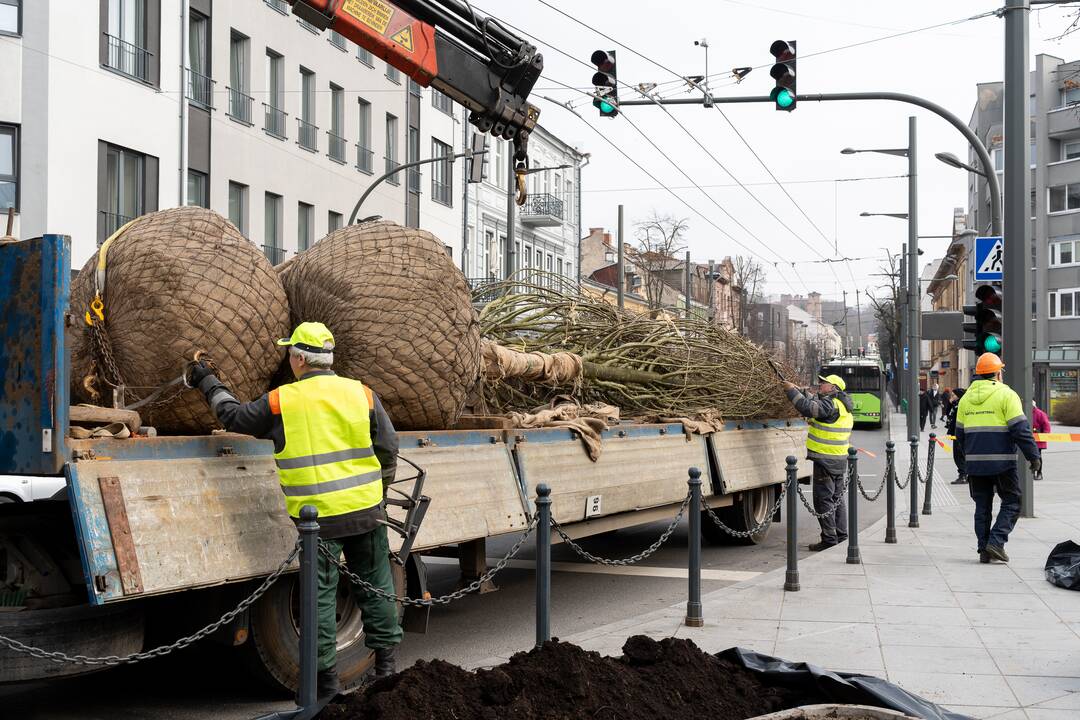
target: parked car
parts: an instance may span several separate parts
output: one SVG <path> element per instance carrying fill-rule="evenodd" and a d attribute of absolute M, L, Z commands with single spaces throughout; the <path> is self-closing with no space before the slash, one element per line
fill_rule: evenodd
<path fill-rule="evenodd" d="M 0 475 L 0 503 L 29 502 L 39 500 L 46 500 L 65 490 L 66 482 L 64 477 L 17 475 Z"/>

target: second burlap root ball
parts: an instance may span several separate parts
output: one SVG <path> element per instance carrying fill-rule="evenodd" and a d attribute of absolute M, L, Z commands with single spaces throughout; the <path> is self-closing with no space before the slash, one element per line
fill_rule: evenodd
<path fill-rule="evenodd" d="M 478 381 L 481 365 L 479 325 L 465 279 L 446 253 L 443 243 L 430 233 L 384 220 L 341 228 L 279 268 L 290 305 L 293 325 L 306 321 L 323 322 L 335 336 L 334 368 L 337 373 L 369 384 L 377 392 L 397 429 L 442 429 L 452 426 L 461 414 L 467 394 Z"/>

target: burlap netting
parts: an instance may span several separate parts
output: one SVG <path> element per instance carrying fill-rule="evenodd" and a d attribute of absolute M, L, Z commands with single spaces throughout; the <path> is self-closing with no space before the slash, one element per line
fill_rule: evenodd
<path fill-rule="evenodd" d="M 335 336 L 334 368 L 339 374 L 368 383 L 377 394 L 398 429 L 443 429 L 455 423 L 463 409 L 466 395 L 478 380 L 481 367 L 479 325 L 464 277 L 445 252 L 444 244 L 428 231 L 404 227 L 387 220 L 348 226 L 334 232 L 281 268 L 294 324 L 304 321 L 324 322 Z"/>
<path fill-rule="evenodd" d="M 104 300 L 106 337 L 126 390 L 126 402 L 130 404 L 178 375 L 197 350 L 207 352 L 219 370 L 219 376 L 242 401 L 254 399 L 266 391 L 284 353 L 274 342 L 289 333 L 288 301 L 277 273 L 259 249 L 222 216 L 203 208 L 185 207 L 151 213 L 136 220 L 107 250 Z M 111 404 L 113 378 L 95 347 L 83 317 L 94 295 L 98 256 L 96 252 L 72 283 L 72 310 L 77 319 L 72 356 L 72 381 L 75 401 Z M 167 433 L 205 433 L 218 426 L 200 391 L 187 389 L 178 396 L 168 390 L 155 402 L 139 409 L 145 423 Z M 89 375 L 99 397 L 92 397 L 84 382 Z"/>

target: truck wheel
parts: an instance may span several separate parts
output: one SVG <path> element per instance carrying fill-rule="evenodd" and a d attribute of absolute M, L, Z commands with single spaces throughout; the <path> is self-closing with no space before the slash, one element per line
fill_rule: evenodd
<path fill-rule="evenodd" d="M 775 501 L 774 487 L 770 486 L 743 491 L 731 506 L 720 508 L 714 511 L 718 518 L 728 527 L 736 531 L 745 532 L 764 523 L 766 524 L 756 533 L 746 538 L 735 538 L 717 526 L 707 514 L 703 511 L 702 524 L 702 535 L 709 543 L 721 545 L 725 544 L 754 545 L 762 543 L 765 539 L 771 526 L 771 510 Z"/>
<path fill-rule="evenodd" d="M 103 607 L 83 605 L 54 609 L 14 611 L 0 614 L 0 634 L 48 651 L 59 651 L 71 655 L 81 654 L 89 657 L 122 656 L 142 650 L 144 638 L 144 617 L 141 605 L 132 601 Z M 0 649 L 0 684 L 15 683 L 87 673 L 107 667 L 58 663 L 5 649 Z"/>
<path fill-rule="evenodd" d="M 292 692 L 298 691 L 299 665 L 299 578 L 297 574 L 291 574 L 282 578 L 251 608 L 249 621 L 250 639 L 245 645 L 248 663 L 263 680 Z M 338 635 L 337 640 L 337 670 L 342 688 L 347 690 L 359 686 L 364 675 L 374 662 L 373 653 L 365 646 L 363 627 L 360 610 L 349 590 L 348 581 L 342 577 L 339 581 L 337 604 Z M 391 563 L 396 593 L 401 596 L 405 590 L 405 572 L 395 563 Z"/>

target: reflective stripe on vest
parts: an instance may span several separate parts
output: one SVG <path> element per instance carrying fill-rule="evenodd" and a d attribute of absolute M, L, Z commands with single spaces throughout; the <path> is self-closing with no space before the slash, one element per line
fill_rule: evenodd
<path fill-rule="evenodd" d="M 282 451 L 274 454 L 289 516 L 297 518 L 302 505 L 314 505 L 321 517 L 337 516 L 370 508 L 380 504 L 383 496 L 380 464 L 374 453 L 370 431 L 369 404 L 363 383 L 334 375 L 316 375 L 279 387 L 278 392 L 286 443 Z"/>
<path fill-rule="evenodd" d="M 810 457 L 822 457 L 827 458 L 846 457 L 848 450 L 850 437 L 853 426 L 853 417 L 844 404 L 837 398 L 832 399 L 839 412 L 839 418 L 830 424 L 814 419 L 808 419 L 807 451 Z"/>

